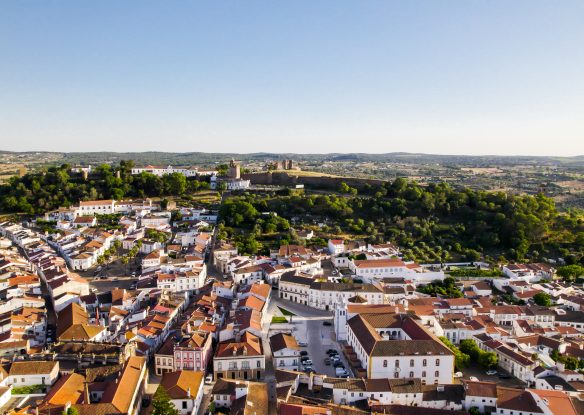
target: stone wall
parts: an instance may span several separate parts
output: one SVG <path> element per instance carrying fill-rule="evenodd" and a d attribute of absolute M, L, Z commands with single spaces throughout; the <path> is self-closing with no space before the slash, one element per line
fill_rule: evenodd
<path fill-rule="evenodd" d="M 320 188 L 318 187 L 337 188 L 343 182 L 352 187 L 361 188 L 368 184 L 373 185 L 381 185 L 386 181 L 375 179 L 370 179 L 347 177 L 309 176 L 305 175 L 296 175 L 292 172 L 276 172 L 248 173 L 242 175 L 242 178 L 250 181 L 252 185 L 269 185 L 290 186 L 298 184 L 303 184 L 308 187 Z"/>

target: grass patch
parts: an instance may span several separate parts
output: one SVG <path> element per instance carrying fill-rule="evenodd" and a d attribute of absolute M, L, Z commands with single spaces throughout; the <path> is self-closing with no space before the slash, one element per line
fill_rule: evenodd
<path fill-rule="evenodd" d="M 278 324 L 284 323 L 288 323 L 288 319 L 285 317 L 276 316 L 272 317 L 271 323 Z"/>
<path fill-rule="evenodd" d="M 294 316 L 297 315 L 293 313 L 288 310 L 281 307 L 277 307 L 284 316 Z"/>
<path fill-rule="evenodd" d="M 25 395 L 34 393 L 42 391 L 43 385 L 33 385 L 31 386 L 30 386 L 13 387 L 12 392 L 13 395 Z"/>

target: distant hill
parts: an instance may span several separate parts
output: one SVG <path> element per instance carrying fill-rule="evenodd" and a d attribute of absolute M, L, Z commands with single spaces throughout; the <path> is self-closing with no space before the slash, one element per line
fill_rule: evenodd
<path fill-rule="evenodd" d="M 490 155 L 478 156 L 456 155 L 439 155 L 416 153 L 405 153 L 401 152 L 377 154 L 361 153 L 339 153 L 317 154 L 285 153 L 249 153 L 245 154 L 233 153 L 173 152 L 72 152 L 68 153 L 58 152 L 12 152 L 0 150 L 0 162 L 7 163 L 55 164 L 63 163 L 80 164 L 116 163 L 122 160 L 134 160 L 136 164 L 209 165 L 225 162 L 233 158 L 244 162 L 249 161 L 262 161 L 287 159 L 310 162 L 320 161 L 409 163 L 414 164 L 435 164 L 465 166 L 504 165 L 543 165 L 550 166 L 559 165 L 577 167 L 584 167 L 584 155 L 572 157 L 522 156 L 502 156 Z"/>

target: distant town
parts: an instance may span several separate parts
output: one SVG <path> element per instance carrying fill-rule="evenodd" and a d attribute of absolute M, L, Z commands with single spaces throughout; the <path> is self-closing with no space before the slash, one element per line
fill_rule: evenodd
<path fill-rule="evenodd" d="M 437 179 L 420 182 L 407 178 L 325 173 L 293 158 L 267 159 L 260 163 L 232 159 L 195 165 L 156 165 L 127 159 L 108 163 L 69 163 L 25 166 L 0 185 L 0 356 L 0 412 L 5 414 L 66 415 L 341 414 L 427 414 L 576 415 L 584 413 L 584 219 L 581 209 L 560 209 L 544 191 L 523 193 L 464 186 Z"/>

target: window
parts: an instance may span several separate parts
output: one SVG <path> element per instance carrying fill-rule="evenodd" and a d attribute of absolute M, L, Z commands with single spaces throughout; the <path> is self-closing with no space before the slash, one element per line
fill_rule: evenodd
<path fill-rule="evenodd" d="M 423 367 L 426 367 L 427 365 L 427 359 L 423 359 Z"/>
<path fill-rule="evenodd" d="M 412 371 L 410 372 L 409 373 L 409 377 L 412 378 L 414 377 L 414 372 Z"/>
<path fill-rule="evenodd" d="M 399 377 L 399 373 L 397 372 L 394 373 L 394 378 L 398 379 L 397 378 Z"/>
<path fill-rule="evenodd" d="M 257 363 L 257 368 L 260 368 L 261 366 L 259 359 L 256 363 Z"/>
<path fill-rule="evenodd" d="M 440 375 L 439 371 L 435 371 L 435 377 L 439 377 Z"/>
<path fill-rule="evenodd" d="M 414 359 L 411 359 L 410 362 L 410 367 L 414 367 Z"/>
<path fill-rule="evenodd" d="M 187 409 L 187 403 L 186 401 L 182 401 L 182 409 Z"/>
<path fill-rule="evenodd" d="M 436 359 L 436 366 L 440 366 L 440 359 Z"/>
<path fill-rule="evenodd" d="M 426 371 L 423 371 L 422 374 L 422 378 L 425 378 L 426 376 Z"/>
<path fill-rule="evenodd" d="M 395 367 L 399 367 L 399 360 L 396 360 L 395 363 Z"/>
<path fill-rule="evenodd" d="M 383 363 L 383 367 L 387 367 L 387 360 L 384 360 Z"/>

